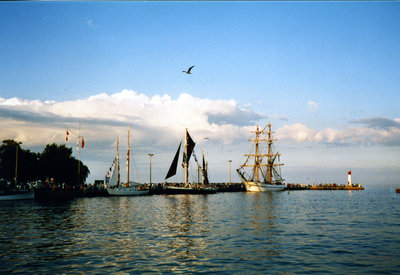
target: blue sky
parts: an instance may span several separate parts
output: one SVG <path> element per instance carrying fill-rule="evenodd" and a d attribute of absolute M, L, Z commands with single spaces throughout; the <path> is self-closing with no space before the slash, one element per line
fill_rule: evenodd
<path fill-rule="evenodd" d="M 40 120 L 49 113 L 58 118 L 63 117 L 54 128 L 71 127 L 79 120 L 88 121 L 89 106 L 85 102 L 91 97 L 104 93 L 108 95 L 119 94 L 124 90 L 136 91 L 147 104 L 156 104 L 153 97 L 169 96 L 171 102 L 192 102 L 179 99 L 181 94 L 188 94 L 194 98 L 194 102 L 206 101 L 217 109 L 222 100 L 225 108 L 232 107 L 231 111 L 208 109 L 200 114 L 218 120 L 221 127 L 243 127 L 272 121 L 286 151 L 286 165 L 290 167 L 313 166 L 316 158 L 326 151 L 335 151 L 331 167 L 341 166 L 342 147 L 346 146 L 352 156 L 346 166 L 359 166 L 365 156 L 381 152 L 374 164 L 383 167 L 399 167 L 400 89 L 400 4 L 396 2 L 147 2 L 16 2 L 1 2 L 0 7 L 0 96 L 3 100 L 2 119 L 16 122 L 2 133 L 1 138 L 21 138 L 25 144 L 39 146 L 39 142 L 26 138 L 27 134 L 14 130 L 23 120 L 16 113 L 28 110 L 38 116 L 36 128 L 41 128 Z M 213 145 L 228 151 L 226 158 L 231 158 L 240 153 L 227 145 L 221 135 L 215 134 L 218 141 Z M 36 107 L 49 100 L 60 106 L 70 105 L 71 111 L 60 114 L 55 106 L 41 113 L 44 108 Z M 94 152 L 106 144 L 113 145 L 111 140 L 93 140 L 99 147 Z M 192 75 L 184 75 L 182 71 L 195 64 Z M 304 139 L 294 136 L 293 131 L 302 131 Z M 304 150 L 309 157 L 298 159 Z M 97 111 L 93 110 L 89 117 L 93 120 Z M 19 99 L 18 103 L 7 101 L 15 97 Z M 81 102 L 80 109 L 72 109 L 77 103 Z M 139 97 L 134 103 L 144 105 Z M 141 117 L 136 112 L 126 116 Z M 104 166 L 92 164 L 100 171 Z M 93 158 L 88 151 L 88 161 Z M 231 99 L 235 106 L 227 104 Z M 62 134 L 53 135 L 60 139 Z"/>

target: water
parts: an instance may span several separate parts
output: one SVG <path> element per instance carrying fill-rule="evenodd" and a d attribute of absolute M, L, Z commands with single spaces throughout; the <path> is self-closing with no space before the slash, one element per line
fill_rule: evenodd
<path fill-rule="evenodd" d="M 82 198 L 66 202 L 48 202 L 28 201 L 0 202 L 0 273 L 16 272 L 41 274 L 68 273 L 186 273 L 333 273 L 337 274 L 362 273 L 397 273 L 400 269 L 400 194 L 396 194 L 393 187 L 369 187 L 363 191 L 300 191 L 252 194 L 248 193 L 221 193 L 207 196 L 193 195 L 126 197 Z"/>

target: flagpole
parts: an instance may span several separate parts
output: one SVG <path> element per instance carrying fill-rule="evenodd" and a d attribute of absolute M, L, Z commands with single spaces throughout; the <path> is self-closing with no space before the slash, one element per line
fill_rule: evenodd
<path fill-rule="evenodd" d="M 78 168 L 77 166 L 78 172 L 77 179 L 77 183 L 79 186 L 80 178 L 80 148 L 84 146 L 84 140 L 82 135 L 81 134 L 81 124 L 79 121 L 79 126 L 78 133 L 75 132 L 68 128 L 66 130 L 66 142 L 68 142 L 68 137 L 70 133 L 70 132 L 77 137 L 77 141 L 78 159 Z"/>
<path fill-rule="evenodd" d="M 79 185 L 80 175 L 80 148 L 79 143 L 81 140 L 81 124 L 79 121 L 79 125 L 78 140 L 78 180 L 77 184 Z"/>

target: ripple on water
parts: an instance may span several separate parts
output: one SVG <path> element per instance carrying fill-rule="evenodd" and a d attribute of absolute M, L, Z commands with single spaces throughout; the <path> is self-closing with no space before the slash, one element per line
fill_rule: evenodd
<path fill-rule="evenodd" d="M 377 189 L 371 191 L 366 190 L 361 192 L 316 192 L 308 191 L 255 194 L 239 193 L 224 193 L 207 196 L 193 196 L 189 195 L 101 198 L 85 198 L 64 202 L 47 203 L 32 201 L 6 203 L 0 202 L 1 228 L 0 245 L 0 274 L 15 271 L 26 273 L 161 273 L 283 273 L 369 273 L 382 272 L 394 273 L 400 270 L 398 259 L 400 252 L 400 196 L 393 196 L 385 190 Z"/>

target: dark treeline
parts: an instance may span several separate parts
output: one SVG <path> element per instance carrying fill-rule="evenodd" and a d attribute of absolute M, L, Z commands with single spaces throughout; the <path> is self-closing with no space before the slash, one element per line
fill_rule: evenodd
<path fill-rule="evenodd" d="M 90 172 L 87 166 L 72 156 L 72 149 L 65 146 L 66 145 L 47 144 L 42 153 L 34 153 L 27 149 L 21 148 L 21 143 L 13 140 L 3 140 L 0 150 L 0 182 L 3 184 L 15 184 L 15 177 L 16 159 L 17 161 L 17 185 L 25 185 L 30 182 L 41 180 L 42 181 L 53 178 L 54 182 L 63 183 L 73 186 L 82 185 L 85 181 Z M 80 172 L 78 181 L 78 163 L 80 163 Z"/>

